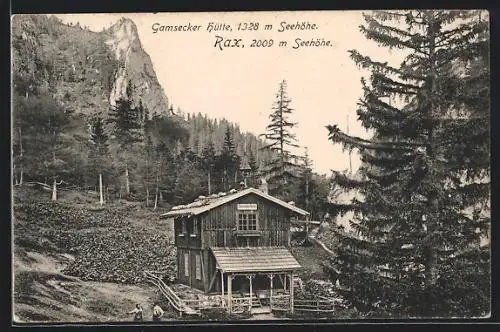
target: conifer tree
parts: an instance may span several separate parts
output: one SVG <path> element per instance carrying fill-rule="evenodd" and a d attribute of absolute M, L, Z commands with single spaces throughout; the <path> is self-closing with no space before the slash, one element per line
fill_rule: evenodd
<path fill-rule="evenodd" d="M 223 190 L 229 190 L 231 186 L 231 183 L 235 184 L 235 181 L 231 181 L 236 178 L 239 169 L 240 157 L 236 153 L 236 149 L 234 144 L 230 126 L 226 126 L 224 137 L 224 141 L 220 155 L 218 157 L 218 167 L 222 172 L 222 182 Z"/>
<path fill-rule="evenodd" d="M 272 112 L 269 116 L 270 122 L 266 128 L 266 133 L 259 135 L 264 137 L 268 143 L 261 148 L 261 150 L 269 150 L 273 152 L 274 158 L 265 165 L 265 169 L 262 171 L 262 175 L 267 178 L 271 186 L 270 191 L 272 194 L 277 195 L 284 199 L 289 198 L 290 194 L 289 183 L 297 179 L 297 174 L 298 167 L 292 160 L 297 157 L 289 149 L 293 147 L 299 147 L 296 143 L 296 137 L 291 130 L 298 124 L 291 122 L 289 118 L 293 110 L 290 106 L 292 100 L 288 97 L 287 90 L 287 83 L 284 79 L 280 84 L 279 89 L 275 96 L 276 99 L 272 108 Z"/>
<path fill-rule="evenodd" d="M 247 156 L 248 154 L 248 162 L 251 169 L 250 174 L 250 176 L 248 180 L 248 185 L 251 187 L 256 187 L 258 184 L 257 178 L 258 172 L 258 168 L 257 161 L 256 161 L 254 153 L 253 154 L 252 149 L 248 149 Z"/>
<path fill-rule="evenodd" d="M 312 170 L 312 161 L 309 156 L 307 147 L 306 146 L 305 151 L 303 158 L 303 165 L 302 178 L 304 197 L 304 202 L 305 208 L 308 212 L 309 211 L 310 207 L 311 190 Z"/>
<path fill-rule="evenodd" d="M 126 91 L 126 96 L 119 99 L 109 112 L 108 122 L 113 124 L 113 133 L 119 145 L 119 153 L 125 167 L 125 188 L 127 197 L 130 193 L 129 162 L 129 157 L 128 155 L 131 150 L 133 145 L 141 140 L 141 124 L 138 110 L 133 105 L 132 96 L 133 88 L 131 82 L 128 83 Z"/>
<path fill-rule="evenodd" d="M 212 194 L 212 180 L 214 169 L 216 165 L 216 155 L 214 146 L 212 141 L 210 139 L 207 144 L 203 149 L 201 158 L 202 166 L 205 171 L 207 175 L 207 191 L 208 195 Z"/>
<path fill-rule="evenodd" d="M 100 205 L 104 205 L 103 186 L 103 172 L 109 165 L 108 135 L 105 130 L 105 123 L 101 115 L 98 115 L 91 119 L 89 125 L 90 133 L 89 146 L 89 158 L 92 164 L 92 169 L 97 170 L 99 181 L 99 201 Z"/>
<path fill-rule="evenodd" d="M 39 135 L 38 139 L 46 145 L 43 151 L 45 155 L 43 158 L 49 177 L 52 178 L 52 200 L 57 200 L 57 186 L 62 183 L 57 181 L 62 173 L 67 173 L 68 158 L 63 158 L 67 155 L 68 139 L 63 135 L 71 123 L 68 115 L 62 107 L 53 99 L 49 96 L 43 96 L 38 102 L 39 112 L 38 116 Z"/>
<path fill-rule="evenodd" d="M 364 127 L 374 132 L 373 139 L 363 139 L 345 134 L 335 125 L 327 125 L 330 140 L 349 149 L 359 149 L 363 164 L 360 169 L 361 179 L 354 180 L 340 173 L 336 174 L 336 183 L 347 189 L 358 189 L 362 197 L 355 198 L 349 207 L 357 213 L 351 222 L 354 231 L 350 234 L 338 232 L 340 243 L 329 270 L 333 279 L 338 280 L 347 297 L 360 310 L 403 316 L 480 316 L 489 312 L 489 250 L 480 246 L 480 239 L 488 234 L 490 221 L 489 210 L 490 171 L 489 152 L 489 100 L 488 23 L 475 11 L 420 10 L 403 12 L 381 11 L 364 16 L 366 22 L 361 28 L 362 34 L 382 46 L 407 50 L 408 54 L 399 68 L 382 61 L 376 61 L 354 50 L 349 52 L 356 64 L 371 71 L 370 84 L 362 80 L 364 94 L 359 103 L 358 116 Z M 386 97 L 399 102 L 399 107 L 387 102 Z"/>

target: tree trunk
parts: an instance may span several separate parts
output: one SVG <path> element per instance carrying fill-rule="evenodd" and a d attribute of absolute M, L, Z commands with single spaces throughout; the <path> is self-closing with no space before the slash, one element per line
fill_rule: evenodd
<path fill-rule="evenodd" d="M 146 207 L 149 207 L 149 188 L 150 187 L 146 186 Z"/>
<path fill-rule="evenodd" d="M 103 194 L 103 187 L 102 178 L 102 174 L 100 171 L 99 176 L 99 186 L 100 202 L 101 207 L 104 203 Z"/>
<path fill-rule="evenodd" d="M 158 200 L 159 192 L 158 188 L 158 184 L 157 182 L 155 195 L 154 210 L 158 209 L 157 208 Z"/>
<path fill-rule="evenodd" d="M 425 281 L 427 285 L 431 285 L 435 284 L 437 275 L 437 252 L 434 246 L 430 245 L 427 249 L 428 250 L 426 260 Z"/>
<path fill-rule="evenodd" d="M 23 157 L 24 153 L 23 152 L 22 137 L 21 132 L 21 128 L 18 128 L 19 139 L 20 149 L 20 164 L 19 169 L 20 167 L 19 184 L 22 185 L 23 183 L 24 172 L 23 163 Z"/>
<path fill-rule="evenodd" d="M 130 187 L 129 176 L 128 165 L 125 165 L 125 184 L 126 196 L 128 197 L 130 193 Z"/>
<path fill-rule="evenodd" d="M 57 183 L 55 178 L 53 181 L 52 199 L 54 201 L 58 200 L 57 199 Z"/>
<path fill-rule="evenodd" d="M 227 191 L 228 182 L 227 175 L 227 171 L 224 167 L 223 176 L 223 191 Z"/>
<path fill-rule="evenodd" d="M 162 191 L 159 191 L 159 198 L 160 202 L 163 202 L 163 196 Z"/>
<path fill-rule="evenodd" d="M 208 174 L 208 195 L 211 195 L 211 173 L 209 169 Z"/>
<path fill-rule="evenodd" d="M 429 35 L 430 42 L 429 44 L 430 72 L 428 91 L 429 101 L 430 104 L 428 117 L 432 120 L 434 116 L 433 112 L 435 107 L 434 99 L 437 93 L 435 86 L 437 71 L 435 67 L 436 51 L 436 28 L 434 24 L 431 24 Z M 425 274 L 426 278 L 425 282 L 427 286 L 435 284 L 437 274 L 438 256 L 436 245 L 431 240 L 427 248 L 427 261 L 425 265 Z M 436 141 L 434 137 L 435 129 L 433 125 L 429 130 L 428 139 L 429 147 L 427 153 L 430 161 L 435 158 L 435 150 L 434 146 Z M 428 226 L 428 231 L 431 235 L 434 227 L 439 219 L 439 213 L 438 206 L 429 208 L 435 213 L 431 213 L 429 217 L 430 222 Z M 428 18 L 431 22 L 435 22 L 435 18 L 433 13 L 430 13 Z M 433 201 L 431 197 L 428 197 L 429 201 Z M 436 200 L 439 198 L 435 196 Z"/>
<path fill-rule="evenodd" d="M 16 166 L 17 165 L 13 164 L 13 173 L 14 185 L 17 185 L 18 184 L 17 173 Z"/>
<path fill-rule="evenodd" d="M 155 211 L 157 208 L 158 199 L 159 189 L 159 177 L 160 173 L 161 157 L 158 163 L 157 162 L 156 180 L 155 196 L 154 209 Z"/>
<path fill-rule="evenodd" d="M 306 210 L 309 210 L 309 181 L 307 178 L 306 183 L 306 196 L 305 198 Z"/>

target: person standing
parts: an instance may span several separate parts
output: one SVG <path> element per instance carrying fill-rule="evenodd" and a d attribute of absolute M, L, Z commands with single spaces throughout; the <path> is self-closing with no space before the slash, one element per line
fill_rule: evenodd
<path fill-rule="evenodd" d="M 134 314 L 134 321 L 142 321 L 143 319 L 143 311 L 142 307 L 138 304 L 137 303 L 135 309 L 129 312 L 129 314 Z"/>
<path fill-rule="evenodd" d="M 163 316 L 164 312 L 162 308 L 157 304 L 159 303 L 154 303 L 153 308 L 153 318 L 152 316 L 153 321 L 160 321 L 160 318 Z"/>

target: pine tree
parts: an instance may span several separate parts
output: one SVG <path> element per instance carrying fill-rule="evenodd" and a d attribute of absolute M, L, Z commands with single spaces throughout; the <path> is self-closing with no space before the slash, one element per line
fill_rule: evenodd
<path fill-rule="evenodd" d="M 303 158 L 303 168 L 301 180 L 303 189 L 304 204 L 306 211 L 310 211 L 311 188 L 312 174 L 312 161 L 309 156 L 307 147 L 306 146 L 305 151 Z"/>
<path fill-rule="evenodd" d="M 142 159 L 139 164 L 140 170 L 140 176 L 143 183 L 143 187 L 145 191 L 146 207 L 149 207 L 150 189 L 152 185 L 156 184 L 158 175 L 158 165 L 157 152 L 156 147 L 153 141 L 152 134 L 147 131 L 142 152 Z"/>
<path fill-rule="evenodd" d="M 132 95 L 133 88 L 131 82 L 128 83 L 126 91 L 126 96 L 119 99 L 111 109 L 109 113 L 108 123 L 113 124 L 113 133 L 119 145 L 119 151 L 121 159 L 124 161 L 125 171 L 125 187 L 127 197 L 130 193 L 129 162 L 129 158 L 128 153 L 132 150 L 133 145 L 141 141 L 141 124 L 138 110 L 133 106 Z"/>
<path fill-rule="evenodd" d="M 39 132 L 38 140 L 42 142 L 42 146 L 41 150 L 43 163 L 47 172 L 47 176 L 52 179 L 52 200 L 57 200 L 57 185 L 62 183 L 58 179 L 67 171 L 66 166 L 70 158 L 63 158 L 67 155 L 68 140 L 64 135 L 70 124 L 70 118 L 63 108 L 52 98 L 48 96 L 44 96 L 39 99 L 34 108 L 39 110 L 36 121 Z"/>
<path fill-rule="evenodd" d="M 291 131 L 297 124 L 288 120 L 291 114 L 293 109 L 289 107 L 292 100 L 288 97 L 287 90 L 287 83 L 284 79 L 280 84 L 278 92 L 276 94 L 276 100 L 272 108 L 273 112 L 269 116 L 270 122 L 266 128 L 267 133 L 260 135 L 265 138 L 268 143 L 260 149 L 273 151 L 275 158 L 266 164 L 262 175 L 268 178 L 268 182 L 274 187 L 270 190 L 272 194 L 277 195 L 284 199 L 289 198 L 290 194 L 289 183 L 297 179 L 297 165 L 292 160 L 297 156 L 291 153 L 290 148 L 297 147 L 295 134 Z"/>
<path fill-rule="evenodd" d="M 89 125 L 90 135 L 89 144 L 89 158 L 91 161 L 93 170 L 97 170 L 99 181 L 99 202 L 102 206 L 104 204 L 103 187 L 103 172 L 109 165 L 108 135 L 105 130 L 105 123 L 102 116 L 98 115 L 91 119 Z"/>
<path fill-rule="evenodd" d="M 203 149 L 201 159 L 203 168 L 207 175 L 207 192 L 209 196 L 212 192 L 212 180 L 214 169 L 216 165 L 216 155 L 214 146 L 212 141 L 210 139 L 207 144 Z"/>
<path fill-rule="evenodd" d="M 248 181 L 248 185 L 251 187 L 256 187 L 258 184 L 257 178 L 258 172 L 258 168 L 257 161 L 256 161 L 254 153 L 253 154 L 252 149 L 248 149 L 247 156 L 248 154 L 248 162 L 251 169 L 250 174 Z"/>
<path fill-rule="evenodd" d="M 339 280 L 346 295 L 360 310 L 414 316 L 479 316 L 489 312 L 489 250 L 479 247 L 480 239 L 489 231 L 489 103 L 488 22 L 481 19 L 475 11 L 422 10 L 402 12 L 381 11 L 364 16 L 366 23 L 360 29 L 366 37 L 382 46 L 407 50 L 408 54 L 400 67 L 394 67 L 385 62 L 378 62 L 351 50 L 351 58 L 361 67 L 371 70 L 370 84 L 362 80 L 364 94 L 359 103 L 358 116 L 364 127 L 374 132 L 373 138 L 367 140 L 343 134 L 336 125 L 328 126 L 330 140 L 349 149 L 359 149 L 362 158 L 361 179 L 355 180 L 340 174 L 336 174 L 336 183 L 348 189 L 358 189 L 363 198 L 354 199 L 350 207 L 357 214 L 351 222 L 354 231 L 350 235 L 339 231 L 340 246 L 329 270 L 333 279 Z M 386 96 L 400 102 L 400 107 L 387 102 Z M 476 213 L 466 213 L 474 205 Z"/>
<path fill-rule="evenodd" d="M 159 201 L 162 201 L 163 193 L 169 193 L 165 195 L 170 197 L 173 190 L 175 179 L 175 168 L 173 163 L 173 159 L 170 152 L 168 146 L 164 142 L 160 141 L 156 146 L 156 158 L 157 162 L 156 175 L 156 181 L 155 200 L 154 209 L 157 209 Z"/>
<path fill-rule="evenodd" d="M 236 153 L 236 149 L 234 144 L 230 126 L 227 126 L 225 132 L 224 137 L 224 141 L 220 155 L 218 157 L 218 167 L 222 172 L 222 182 L 223 190 L 227 191 L 231 188 L 231 184 L 236 185 L 235 181 L 232 179 L 236 179 L 239 168 L 240 158 Z"/>

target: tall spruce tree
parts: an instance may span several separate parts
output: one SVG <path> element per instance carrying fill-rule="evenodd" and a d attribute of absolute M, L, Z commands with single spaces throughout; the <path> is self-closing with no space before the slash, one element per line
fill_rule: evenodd
<path fill-rule="evenodd" d="M 125 180 L 125 188 L 127 197 L 130 193 L 130 185 L 129 170 L 130 158 L 129 153 L 131 150 L 133 145 L 141 140 L 142 135 L 141 130 L 142 129 L 139 108 L 134 107 L 132 99 L 133 87 L 130 81 L 126 90 L 126 96 L 120 98 L 110 110 L 109 115 L 108 122 L 113 125 L 113 134 L 119 145 L 119 154 L 124 164 Z"/>
<path fill-rule="evenodd" d="M 99 181 L 99 202 L 102 206 L 104 204 L 103 185 L 103 172 L 109 165 L 109 163 L 108 136 L 105 129 L 105 123 L 101 115 L 98 115 L 91 119 L 89 125 L 90 137 L 88 142 L 89 150 L 89 159 L 91 163 L 92 170 L 97 172 Z"/>
<path fill-rule="evenodd" d="M 266 128 L 266 133 L 259 135 L 265 138 L 268 143 L 261 148 L 261 150 L 269 150 L 273 152 L 273 159 L 266 163 L 264 168 L 261 172 L 264 177 L 266 177 L 270 186 L 270 193 L 278 196 L 284 199 L 289 199 L 290 193 L 289 183 L 297 179 L 297 174 L 298 167 L 292 160 L 297 157 L 289 149 L 293 147 L 299 147 L 296 143 L 296 137 L 291 130 L 298 124 L 291 122 L 289 118 L 293 110 L 290 106 L 292 100 L 288 97 L 287 90 L 287 82 L 284 80 L 280 83 L 278 91 L 275 96 L 276 99 L 272 107 L 272 112 L 269 116 L 270 122 Z"/>
<path fill-rule="evenodd" d="M 304 202 L 304 206 L 307 211 L 310 211 L 310 206 L 312 183 L 312 161 L 309 156 L 307 147 L 306 146 L 303 158 L 303 170 L 301 176 L 301 184 L 303 195 L 302 195 Z"/>
<path fill-rule="evenodd" d="M 207 175 L 207 191 L 208 195 L 212 194 L 212 180 L 214 171 L 216 164 L 216 155 L 214 146 L 213 142 L 209 138 L 207 145 L 203 148 L 201 156 L 201 160 L 203 169 Z"/>
<path fill-rule="evenodd" d="M 373 138 L 368 140 L 346 135 L 335 125 L 328 126 L 330 140 L 349 149 L 359 149 L 363 165 L 360 169 L 361 179 L 356 180 L 337 173 L 336 184 L 348 189 L 358 189 L 361 194 L 349 207 L 357 213 L 351 222 L 354 233 L 338 232 L 340 244 L 328 270 L 333 278 L 339 281 L 346 296 L 360 310 L 403 316 L 479 316 L 489 313 L 490 254 L 488 248 L 480 247 L 481 238 L 488 235 L 490 222 L 489 209 L 489 194 L 490 188 L 488 22 L 476 11 L 421 10 L 402 12 L 382 11 L 363 16 L 366 23 L 360 29 L 367 38 L 390 49 L 406 49 L 408 55 L 399 67 L 393 67 L 385 62 L 376 61 L 353 50 L 349 52 L 356 64 L 371 71 L 370 84 L 362 80 L 364 94 L 359 103 L 358 116 L 364 127 L 374 132 Z M 395 106 L 385 100 L 388 96 L 400 102 L 401 106 Z"/>
<path fill-rule="evenodd" d="M 235 180 L 237 176 L 239 168 L 240 158 L 236 153 L 236 148 L 233 140 L 233 136 L 231 132 L 231 127 L 228 125 L 226 128 L 224 136 L 224 141 L 220 155 L 218 157 L 218 167 L 222 172 L 222 186 L 223 190 L 229 190 L 232 185 L 236 185 Z"/>
<path fill-rule="evenodd" d="M 39 98 L 32 98 L 31 103 L 29 106 L 32 118 L 31 122 L 36 125 L 37 133 L 33 138 L 38 151 L 30 150 L 33 154 L 36 154 L 46 170 L 46 178 L 52 179 L 52 200 L 57 200 L 57 186 L 62 183 L 61 176 L 68 173 L 68 166 L 71 159 L 68 149 L 70 145 L 70 141 L 66 133 L 71 124 L 70 116 L 62 106 L 50 96 L 44 95 Z"/>

